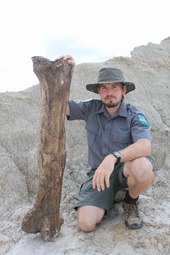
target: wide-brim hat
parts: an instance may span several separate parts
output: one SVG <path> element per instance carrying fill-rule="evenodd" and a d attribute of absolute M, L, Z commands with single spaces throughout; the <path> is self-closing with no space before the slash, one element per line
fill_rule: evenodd
<path fill-rule="evenodd" d="M 109 67 L 105 67 L 99 70 L 99 72 L 98 79 L 96 83 L 87 84 L 86 87 L 87 90 L 96 93 L 98 93 L 98 85 L 100 84 L 111 83 L 115 83 L 119 82 L 126 86 L 126 94 L 130 92 L 131 91 L 135 90 L 135 85 L 134 83 L 125 81 L 123 74 L 123 73 L 120 69 L 116 68 Z"/>

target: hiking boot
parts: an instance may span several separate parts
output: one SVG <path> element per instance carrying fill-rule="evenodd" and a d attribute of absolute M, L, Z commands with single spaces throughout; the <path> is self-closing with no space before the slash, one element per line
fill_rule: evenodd
<path fill-rule="evenodd" d="M 127 191 L 124 189 L 120 190 L 116 193 L 116 194 L 114 198 L 114 202 L 112 203 L 119 203 L 124 200 L 125 196 Z"/>
<path fill-rule="evenodd" d="M 138 202 L 137 202 L 134 204 L 130 204 L 125 201 L 123 201 L 122 204 L 123 210 L 124 208 L 125 218 L 125 224 L 128 228 L 133 229 L 137 229 L 141 228 L 143 224 L 143 220 L 141 218 L 139 214 L 138 207 Z"/>

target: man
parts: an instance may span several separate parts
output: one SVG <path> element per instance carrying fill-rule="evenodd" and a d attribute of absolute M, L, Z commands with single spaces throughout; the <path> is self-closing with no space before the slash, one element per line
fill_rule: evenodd
<path fill-rule="evenodd" d="M 124 102 L 124 95 L 136 89 L 132 82 L 126 82 L 120 69 L 109 67 L 105 67 L 100 70 L 97 82 L 86 85 L 86 89 L 100 95 L 100 100 L 96 99 L 85 101 L 79 101 L 69 100 L 66 114 L 69 120 L 81 119 L 85 121 L 86 125 L 88 145 L 88 162 L 91 170 L 88 174 L 87 181 L 81 186 L 79 200 L 75 208 L 78 212 L 77 217 L 79 227 L 82 231 L 89 232 L 95 230 L 96 225 L 101 222 L 102 218 L 112 209 L 116 194 L 122 190 L 126 192 L 122 204 L 125 214 L 125 223 L 128 228 L 133 229 L 137 229 L 141 227 L 143 222 L 138 211 L 138 200 L 140 193 L 144 192 L 150 185 L 153 179 L 153 168 L 151 156 L 151 140 L 148 121 L 143 113 L 133 106 Z M 64 56 L 60 58 L 73 65 L 75 64 L 72 56 Z"/>

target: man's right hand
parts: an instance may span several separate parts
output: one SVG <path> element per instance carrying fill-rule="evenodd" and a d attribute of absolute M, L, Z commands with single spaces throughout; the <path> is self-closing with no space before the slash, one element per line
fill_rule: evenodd
<path fill-rule="evenodd" d="M 104 190 L 105 188 L 105 183 L 107 188 L 111 187 L 110 186 L 110 176 L 112 173 L 114 169 L 115 164 L 117 159 L 111 154 L 110 154 L 108 155 L 107 155 L 99 166 L 96 170 L 94 175 L 93 178 L 92 182 L 94 190 L 96 187 L 98 191 Z"/>
<path fill-rule="evenodd" d="M 57 58 L 58 59 L 59 59 L 67 61 L 68 63 L 69 64 L 73 66 L 75 66 L 75 62 L 72 56 L 68 55 L 64 55 Z"/>

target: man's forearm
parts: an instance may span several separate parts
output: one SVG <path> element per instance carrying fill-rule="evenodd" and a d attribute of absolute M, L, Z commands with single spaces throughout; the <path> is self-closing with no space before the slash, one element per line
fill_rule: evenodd
<path fill-rule="evenodd" d="M 130 145 L 124 149 L 120 150 L 121 156 L 121 162 L 127 162 L 135 159 L 136 158 L 148 156 L 151 154 L 151 142 L 147 139 L 139 139 L 138 141 L 133 144 Z"/>

